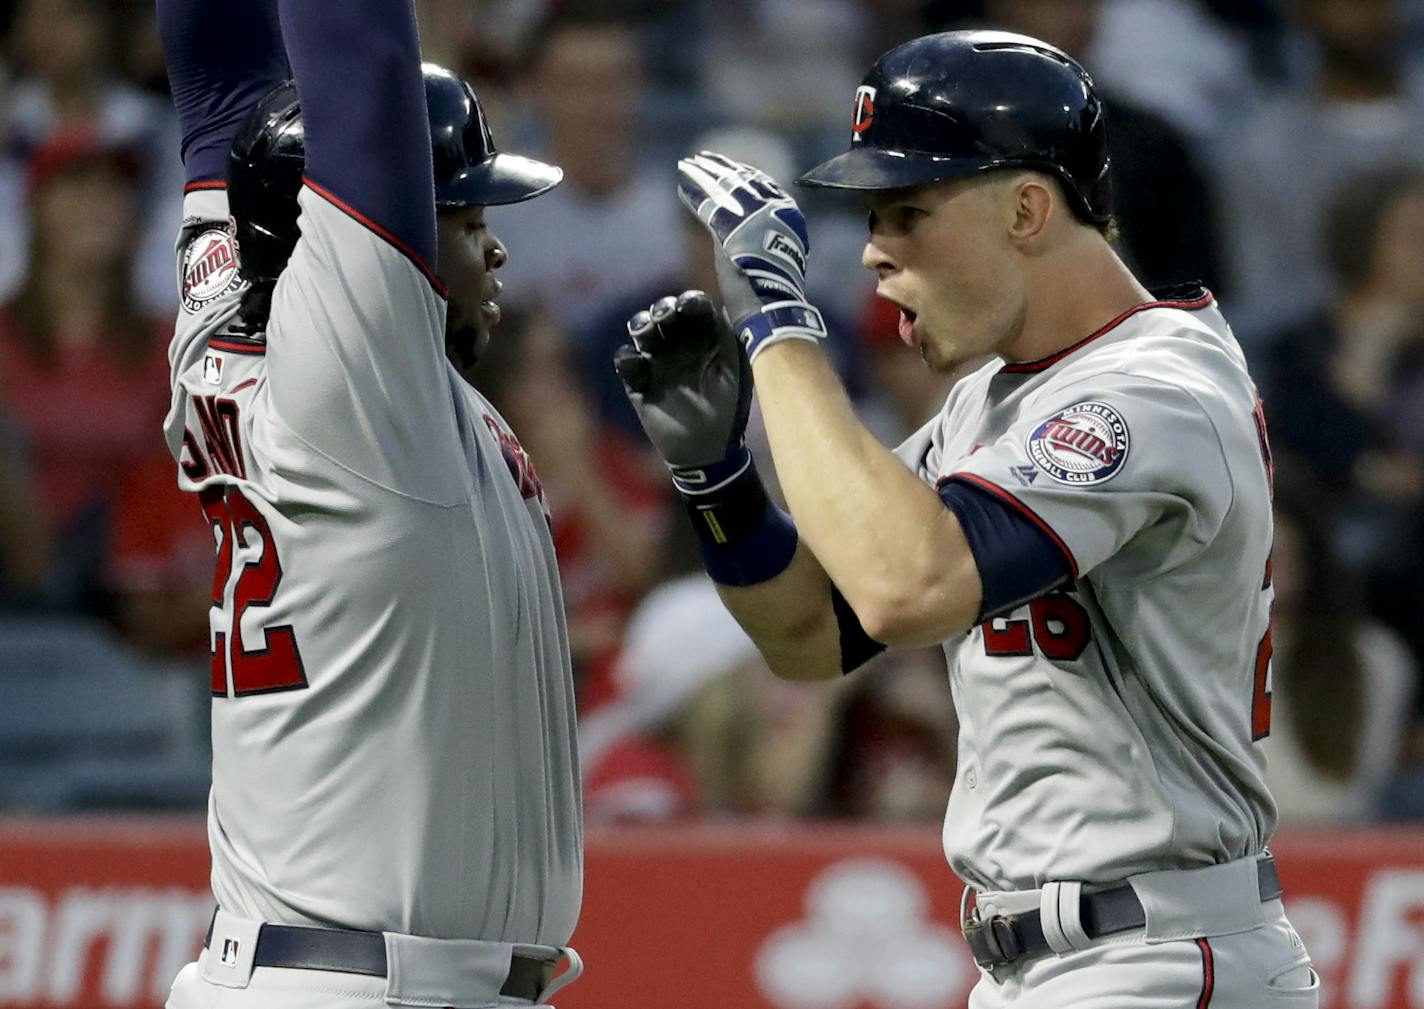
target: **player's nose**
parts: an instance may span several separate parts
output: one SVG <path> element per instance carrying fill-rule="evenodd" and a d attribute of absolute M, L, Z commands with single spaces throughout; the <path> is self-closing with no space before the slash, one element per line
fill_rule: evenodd
<path fill-rule="evenodd" d="M 864 266 L 882 277 L 896 269 L 895 261 L 888 251 L 878 242 L 876 237 L 873 233 L 867 240 L 862 250 L 861 261 Z"/>
<path fill-rule="evenodd" d="M 486 249 L 486 268 L 491 270 L 501 268 L 508 260 L 508 252 L 502 241 L 496 236 L 491 236 L 490 242 Z"/>

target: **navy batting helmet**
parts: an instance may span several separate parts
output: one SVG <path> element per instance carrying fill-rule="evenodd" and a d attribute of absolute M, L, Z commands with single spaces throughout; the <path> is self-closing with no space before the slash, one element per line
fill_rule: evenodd
<path fill-rule="evenodd" d="M 304 133 L 296 87 L 290 80 L 277 86 L 257 103 L 236 132 L 228 160 L 228 199 L 236 230 L 242 275 L 249 280 L 274 279 L 284 268 L 297 241 L 298 196 L 305 162 Z M 430 63 L 422 65 L 431 133 L 437 208 L 502 205 L 528 200 L 556 186 L 563 176 L 560 167 L 496 150 L 481 106 L 470 84 L 449 70 Z"/>
<path fill-rule="evenodd" d="M 1063 183 L 1077 213 L 1099 225 L 1110 218 L 1109 159 L 1103 106 L 1085 69 L 1059 49 L 1029 37 L 1005 32 L 976 30 L 947 32 L 921 37 L 889 51 L 878 59 L 856 92 L 850 149 L 802 175 L 799 185 L 862 190 L 901 189 L 1002 167 L 1027 167 L 1053 174 Z"/>

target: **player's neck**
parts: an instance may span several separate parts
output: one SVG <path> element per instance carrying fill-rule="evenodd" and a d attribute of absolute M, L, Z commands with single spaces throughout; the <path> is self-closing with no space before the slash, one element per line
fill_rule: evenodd
<path fill-rule="evenodd" d="M 1069 247 L 1039 263 L 1032 264 L 1022 325 L 1016 337 L 1001 351 L 1008 361 L 1034 361 L 1049 357 L 1083 340 L 1128 310 L 1151 300 L 1151 295 L 1106 243 L 1096 237 Z"/>

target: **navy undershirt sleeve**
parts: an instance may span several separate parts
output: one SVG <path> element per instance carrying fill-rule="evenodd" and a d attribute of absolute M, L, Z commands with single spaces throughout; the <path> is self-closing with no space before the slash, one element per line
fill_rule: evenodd
<path fill-rule="evenodd" d="M 276 0 L 251 0 L 238 9 L 228 0 L 157 0 L 157 16 L 173 98 L 181 129 L 181 151 L 187 183 L 224 182 L 227 176 L 227 157 L 236 127 L 259 98 L 289 76 L 277 15 Z"/>
<path fill-rule="evenodd" d="M 1061 548 L 1031 521 L 994 496 L 969 484 L 949 479 L 939 487 L 940 497 L 956 516 L 971 548 L 983 587 L 980 621 L 1000 615 L 1043 595 L 1071 578 L 1071 567 Z"/>
<path fill-rule="evenodd" d="M 303 109 L 307 178 L 336 198 L 349 211 L 389 233 L 424 265 L 433 265 L 436 240 L 432 150 L 413 0 L 279 0 L 281 27 Z"/>

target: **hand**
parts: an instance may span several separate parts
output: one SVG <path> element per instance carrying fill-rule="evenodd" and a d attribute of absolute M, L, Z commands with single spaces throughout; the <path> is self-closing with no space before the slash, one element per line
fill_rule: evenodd
<path fill-rule="evenodd" d="M 632 344 L 620 347 L 613 361 L 629 398 L 651 442 L 673 472 L 674 482 L 682 493 L 696 494 L 714 489 L 744 471 L 750 460 L 743 438 L 750 409 L 752 385 L 749 363 L 726 321 L 704 292 L 690 290 L 677 297 L 667 296 L 627 322 Z"/>
<path fill-rule="evenodd" d="M 809 242 L 804 217 L 795 201 L 763 171 L 707 151 L 679 161 L 679 198 L 712 234 L 717 246 L 717 274 L 722 296 L 750 360 L 765 347 L 789 338 L 818 342 L 827 336 L 820 312 L 806 301 L 804 288 Z"/>

